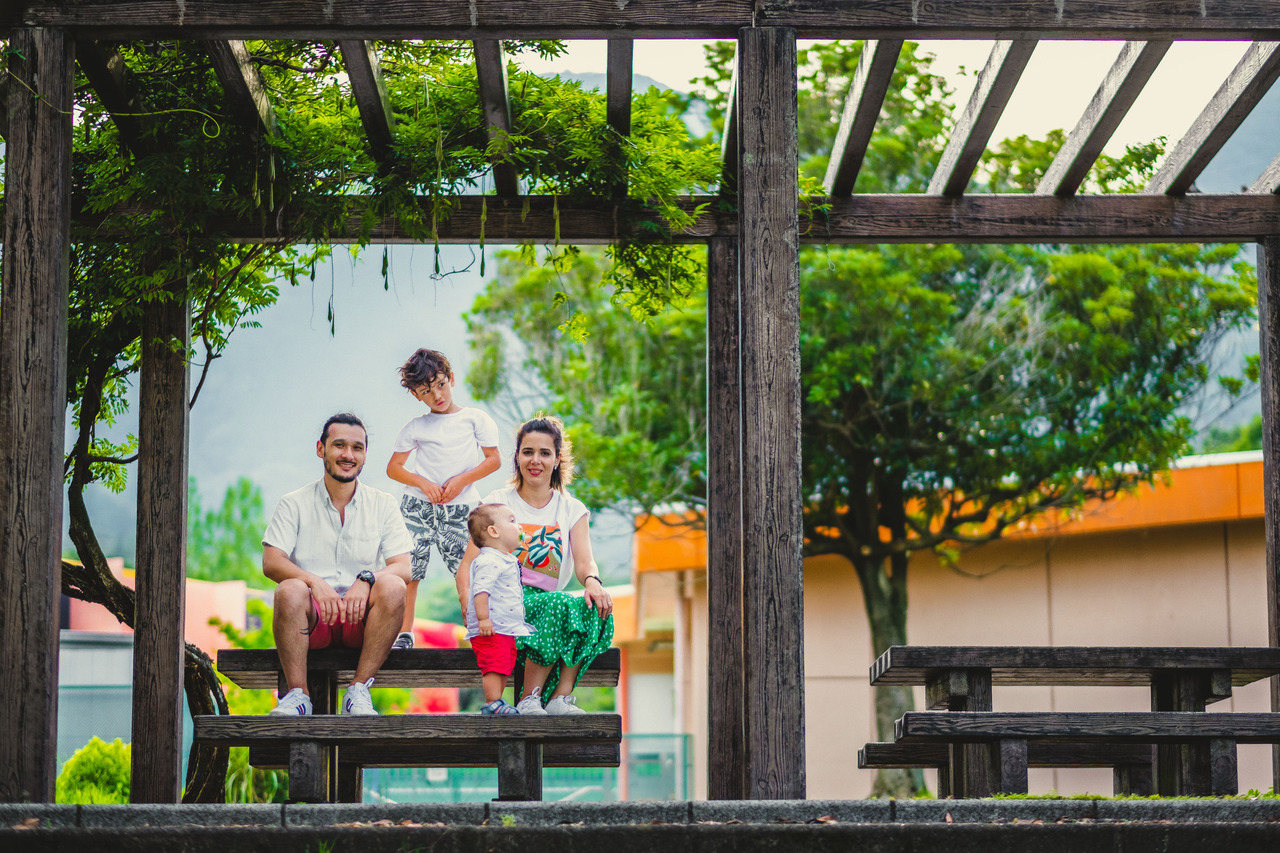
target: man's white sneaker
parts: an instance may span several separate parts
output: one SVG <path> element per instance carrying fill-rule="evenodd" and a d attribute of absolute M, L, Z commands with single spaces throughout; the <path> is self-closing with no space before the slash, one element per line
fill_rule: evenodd
<path fill-rule="evenodd" d="M 272 709 L 269 713 L 273 715 L 311 715 L 313 711 L 313 706 L 309 697 L 302 688 L 293 688 L 280 698 L 276 707 Z"/>
<path fill-rule="evenodd" d="M 369 689 L 373 684 L 375 679 L 371 678 L 366 681 L 353 683 L 347 688 L 342 707 L 342 714 L 347 715 L 377 715 L 372 703 Z"/>
<path fill-rule="evenodd" d="M 532 691 L 520 700 L 516 707 L 520 714 L 525 716 L 540 715 L 545 715 L 549 712 L 542 707 L 540 693 L 540 688 L 534 688 Z"/>
<path fill-rule="evenodd" d="M 587 713 L 576 705 L 576 697 L 571 694 L 564 696 L 554 696 L 547 704 L 545 710 L 548 715 L 578 715 Z"/>

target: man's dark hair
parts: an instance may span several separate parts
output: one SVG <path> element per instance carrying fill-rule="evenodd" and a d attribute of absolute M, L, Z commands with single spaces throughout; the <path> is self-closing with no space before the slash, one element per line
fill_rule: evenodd
<path fill-rule="evenodd" d="M 447 377 L 453 373 L 448 359 L 441 352 L 421 347 L 410 357 L 400 369 L 402 386 L 411 392 L 420 387 L 431 384 L 438 376 L 443 375 Z"/>
<path fill-rule="evenodd" d="M 367 445 L 368 437 L 367 429 L 361 419 L 353 413 L 346 412 L 342 412 L 331 416 L 324 424 L 320 439 L 321 445 L 327 442 L 330 426 L 334 424 L 341 424 L 355 426 L 361 428 L 365 433 L 365 440 Z"/>

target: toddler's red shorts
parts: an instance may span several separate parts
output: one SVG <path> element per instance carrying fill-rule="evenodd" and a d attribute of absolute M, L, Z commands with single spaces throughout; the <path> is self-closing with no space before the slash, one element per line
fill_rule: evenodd
<path fill-rule="evenodd" d="M 471 638 L 470 642 L 475 653 L 478 665 L 482 673 L 496 673 L 506 676 L 512 675 L 517 657 L 515 637 L 496 633 L 488 636 L 480 635 Z"/>

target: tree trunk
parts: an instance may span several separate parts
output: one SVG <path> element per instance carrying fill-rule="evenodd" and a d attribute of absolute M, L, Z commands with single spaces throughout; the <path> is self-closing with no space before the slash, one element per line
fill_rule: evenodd
<path fill-rule="evenodd" d="M 862 588 L 874 655 L 878 656 L 890 646 L 907 644 L 905 578 L 903 585 L 903 594 L 896 594 L 894 581 L 885 570 L 885 561 L 868 560 L 864 558 L 855 562 Z M 893 741 L 893 724 L 906 711 L 914 710 L 914 696 L 909 686 L 885 686 L 874 688 L 877 739 L 884 742 Z M 911 798 L 925 788 L 921 770 L 882 769 L 877 771 L 872 790 L 873 797 Z"/>

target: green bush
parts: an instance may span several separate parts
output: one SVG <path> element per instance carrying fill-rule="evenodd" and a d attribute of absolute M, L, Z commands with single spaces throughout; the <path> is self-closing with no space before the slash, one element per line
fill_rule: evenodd
<path fill-rule="evenodd" d="M 131 766 L 131 747 L 118 738 L 109 744 L 94 736 L 86 745 L 72 755 L 63 767 L 56 781 L 56 802 L 67 804 L 97 804 L 128 803 L 130 798 Z"/>

